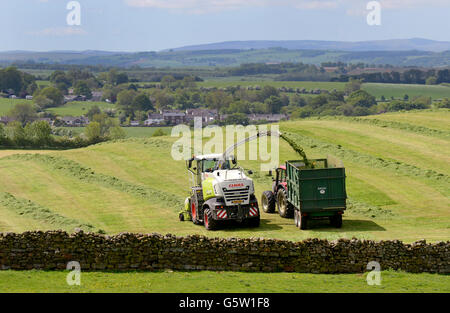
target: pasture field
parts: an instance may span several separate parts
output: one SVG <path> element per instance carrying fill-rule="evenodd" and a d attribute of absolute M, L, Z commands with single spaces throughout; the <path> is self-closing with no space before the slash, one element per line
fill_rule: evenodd
<path fill-rule="evenodd" d="M 262 87 L 267 86 L 272 86 L 277 88 L 281 87 L 300 88 L 304 88 L 308 90 L 314 89 L 333 90 L 333 89 L 340 90 L 344 90 L 345 83 L 339 82 L 324 82 L 302 81 L 242 81 L 236 80 L 232 81 L 224 80 L 207 80 L 196 84 L 200 87 L 213 87 L 222 88 L 235 86 L 239 85 L 243 87 L 250 86 L 258 86 Z"/>
<path fill-rule="evenodd" d="M 449 86 L 437 85 L 399 84 L 375 83 L 363 83 L 362 89 L 379 99 L 383 96 L 387 99 L 393 97 L 396 99 L 403 99 L 406 93 L 410 99 L 417 96 L 431 97 L 433 99 L 437 99 L 450 98 L 450 90 Z M 261 81 L 217 80 L 207 80 L 198 84 L 198 86 L 207 87 L 213 87 L 222 88 L 234 86 L 258 86 L 263 87 L 267 85 L 277 87 L 304 88 L 307 90 L 317 89 L 328 90 L 330 91 L 334 89 L 340 91 L 344 90 L 346 83 L 342 82 L 324 82 L 302 81 L 273 81 L 267 80 Z"/>
<path fill-rule="evenodd" d="M 97 106 L 102 110 L 110 109 L 114 109 L 116 108 L 115 104 L 105 102 L 83 101 L 73 101 L 75 102 L 70 102 L 60 107 L 46 109 L 46 111 L 51 112 L 60 116 L 78 116 L 85 115 L 92 107 Z"/>
<path fill-rule="evenodd" d="M 403 84 L 396 84 L 374 83 L 365 83 L 361 88 L 369 93 L 379 99 L 384 95 L 388 99 L 392 97 L 399 99 L 403 99 L 406 93 L 409 97 L 409 99 L 419 96 L 431 97 L 433 99 L 437 99 L 450 98 L 450 89 L 448 86 L 436 85 Z"/>
<path fill-rule="evenodd" d="M 13 108 L 15 104 L 20 103 L 33 103 L 32 101 L 23 99 L 17 99 L 1 98 L 0 96 L 0 116 L 4 116 L 8 114 L 9 111 Z"/>
<path fill-rule="evenodd" d="M 153 138 L 134 138 L 100 144 L 83 149 L 48 152 L 43 155 L 12 155 L 10 151 L 3 152 L 4 157 L 0 159 L 0 166 L 3 178 L 0 182 L 0 213 L 4 216 L 0 224 L 0 231 L 18 231 L 28 229 L 64 229 L 72 232 L 75 225 L 82 225 L 89 230 L 101 230 L 111 234 L 125 231 L 171 233 L 178 235 L 198 234 L 223 237 L 261 237 L 291 240 L 300 240 L 311 237 L 334 239 L 340 238 L 397 239 L 410 242 L 421 239 L 432 241 L 448 240 L 450 236 L 450 181 L 450 147 L 448 137 L 425 132 L 356 122 L 350 118 L 335 119 L 310 119 L 280 123 L 282 131 L 286 132 L 304 148 L 310 158 L 331 155 L 341 159 L 346 166 L 349 207 L 344 217 L 343 229 L 335 229 L 329 226 L 327 221 L 315 221 L 309 230 L 303 231 L 296 230 L 291 219 L 283 219 L 276 214 L 263 214 L 260 228 L 255 229 L 228 227 L 212 232 L 188 222 L 180 223 L 176 218 L 190 187 L 184 161 L 173 161 L 170 155 L 172 146 L 176 139 L 168 136 Z M 260 170 L 259 161 L 243 161 L 240 165 L 254 171 L 253 177 L 258 198 L 264 190 L 270 189 L 272 179 Z M 21 203 L 28 200 L 43 212 L 49 211 L 54 218 L 50 224 L 46 215 L 19 215 Z M 280 144 L 280 161 L 299 158 L 283 140 Z M 417 114 L 434 115 L 433 111 L 397 114 L 403 117 L 403 123 L 414 123 Z M 439 114 L 446 121 L 450 120 L 449 110 L 440 110 Z M 89 167 L 93 173 L 86 177 L 79 173 Z M 146 190 L 143 194 L 140 190 L 141 186 Z M 113 177 L 121 183 L 117 185 Z"/>
<path fill-rule="evenodd" d="M 381 272 L 382 283 L 378 286 L 369 286 L 366 282 L 366 274 L 342 274 L 338 275 L 324 274 L 278 273 L 250 273 L 228 272 L 127 272 L 123 273 L 111 272 L 91 272 L 81 273 L 81 286 L 68 286 L 66 282 L 66 276 L 68 272 L 60 271 L 49 272 L 43 271 L 0 271 L 0 292 L 74 292 L 78 293 L 91 292 L 133 292 L 177 293 L 192 292 L 195 285 L 195 292 L 204 293 L 212 292 L 219 293 L 286 293 L 339 292 L 354 293 L 363 292 L 367 293 L 430 292 L 450 292 L 450 276 L 431 274 L 413 274 L 400 272 L 386 271 Z"/>

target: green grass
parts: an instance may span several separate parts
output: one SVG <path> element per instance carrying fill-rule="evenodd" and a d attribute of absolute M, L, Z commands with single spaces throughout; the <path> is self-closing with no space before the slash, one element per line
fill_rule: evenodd
<path fill-rule="evenodd" d="M 110 109 L 114 109 L 117 107 L 113 104 L 105 102 L 83 101 L 79 102 L 75 101 L 74 102 L 70 102 L 60 107 L 50 108 L 46 111 L 51 112 L 60 116 L 79 116 L 87 114 L 90 108 L 94 106 L 98 106 L 101 110 Z"/>
<path fill-rule="evenodd" d="M 152 136 L 158 129 L 162 129 L 166 135 L 170 135 L 172 127 L 124 127 L 122 128 L 125 132 L 126 138 L 147 138 Z M 83 133 L 85 131 L 85 127 L 65 127 L 65 129 L 68 129 L 72 131 L 75 135 Z"/>
<path fill-rule="evenodd" d="M 365 83 L 362 87 L 363 89 L 374 96 L 379 99 L 384 95 L 386 99 L 390 99 L 391 97 L 403 99 L 406 93 L 410 99 L 417 96 L 421 96 L 430 97 L 434 99 L 450 98 L 450 88 L 446 86 L 434 85 L 425 85 L 403 84 L 395 84 L 373 83 Z"/>
<path fill-rule="evenodd" d="M 32 101 L 23 99 L 14 99 L 4 98 L 0 98 L 0 116 L 4 116 L 18 103 L 33 103 Z"/>
<path fill-rule="evenodd" d="M 294 81 L 244 81 L 234 80 L 230 81 L 226 80 L 208 80 L 197 84 L 198 86 L 205 87 L 214 87 L 221 88 L 233 86 L 258 86 L 263 87 L 269 85 L 269 86 L 278 87 L 304 88 L 308 90 L 315 89 L 334 90 L 332 89 L 340 90 L 344 90 L 345 83 L 337 82 L 323 82 L 301 81 L 298 82 Z"/>
<path fill-rule="evenodd" d="M 332 155 L 342 159 L 346 167 L 348 193 L 351 203 L 344 216 L 343 229 L 335 229 L 329 226 L 327 221 L 314 221 L 309 230 L 300 231 L 295 228 L 292 219 L 283 219 L 276 214 L 263 214 L 260 228 L 225 227 L 215 232 L 208 232 L 202 227 L 188 222 L 180 223 L 177 218 L 181 205 L 176 205 L 164 200 L 166 196 L 179 202 L 188 195 L 189 187 L 188 175 L 183 161 L 173 161 L 170 155 L 172 145 L 176 139 L 169 137 L 130 139 L 105 143 L 81 149 L 55 152 L 45 151 L 47 155 L 57 157 L 58 163 L 31 157 L 10 157 L 0 159 L 3 178 L 0 182 L 0 192 L 6 192 L 17 198 L 26 199 L 59 215 L 88 224 L 112 234 L 125 231 L 171 233 L 178 235 L 200 234 L 217 237 L 259 237 L 298 240 L 314 237 L 331 239 L 356 237 L 375 240 L 398 239 L 409 242 L 424 238 L 430 241 L 448 240 L 450 236 L 450 189 L 449 185 L 450 167 L 448 138 L 419 133 L 411 130 L 360 123 L 345 119 L 310 119 L 281 123 L 281 130 L 290 132 L 311 158 Z M 23 229 L 55 229 L 57 225 L 50 225 L 38 220 L 35 227 L 30 227 L 29 218 L 21 225 L 21 219 L 10 211 L 0 208 L 5 217 L 0 226 L 0 231 Z M 260 171 L 260 161 L 243 161 L 240 165 L 254 171 L 253 177 L 258 199 L 264 190 L 270 189 L 272 179 Z M 421 116 L 433 116 L 437 113 L 431 110 L 424 112 L 397 113 L 397 118 L 412 124 Z M 283 140 L 280 144 L 280 161 L 299 158 Z M 449 110 L 441 110 L 438 115 L 443 121 L 435 124 L 442 129 L 450 119 Z M 95 173 L 85 178 L 72 169 L 78 168 L 89 173 L 88 167 Z M 0 156 L 6 156 L 23 151 L 1 151 Z M 61 228 L 72 231 L 72 226 L 61 224 Z M 76 163 L 68 163 L 63 160 L 71 160 Z"/>
<path fill-rule="evenodd" d="M 68 272 L 62 271 L 49 272 L 43 271 L 0 271 L 0 292 L 57 292 L 74 292 L 78 293 L 91 292 L 121 292 L 180 293 L 193 292 L 206 293 L 210 292 L 223 293 L 267 293 L 276 292 L 283 293 L 338 292 L 351 293 L 355 292 L 378 293 L 403 293 L 450 292 L 450 276 L 431 274 L 413 274 L 400 272 L 386 271 L 381 272 L 381 285 L 369 286 L 366 281 L 366 274 L 342 274 L 338 275 L 324 274 L 280 273 L 246 273 L 224 272 L 129 272 L 122 273 L 108 272 L 81 272 L 81 286 L 70 286 L 65 282 Z"/>

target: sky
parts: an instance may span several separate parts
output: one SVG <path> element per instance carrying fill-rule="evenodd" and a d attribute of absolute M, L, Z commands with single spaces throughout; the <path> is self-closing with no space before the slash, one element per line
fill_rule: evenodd
<path fill-rule="evenodd" d="M 78 0 L 80 7 L 80 14 L 71 15 L 73 22 L 79 16 L 80 25 L 69 25 L 67 19 L 69 14 L 77 12 L 72 5 L 68 10 L 69 0 L 0 0 L 0 51 L 22 50 L 39 51 L 67 50 L 156 51 L 184 46 L 226 41 L 247 40 L 313 40 L 358 41 L 406 38 L 423 38 L 450 42 L 450 0 L 380 0 L 380 25 L 368 25 L 367 16 L 372 10 L 366 9 L 370 1 L 362 0 L 162 0 Z"/>

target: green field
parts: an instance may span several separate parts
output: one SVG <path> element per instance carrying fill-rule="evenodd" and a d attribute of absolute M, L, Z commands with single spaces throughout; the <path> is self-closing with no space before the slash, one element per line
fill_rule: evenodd
<path fill-rule="evenodd" d="M 311 237 L 334 239 L 338 238 L 399 239 L 409 242 L 424 238 L 430 241 L 448 240 L 450 236 L 450 189 L 449 185 L 450 165 L 450 146 L 447 138 L 397 128 L 357 123 L 349 119 L 344 118 L 340 120 L 326 119 L 316 119 L 286 122 L 281 124 L 281 130 L 290 132 L 295 140 L 303 146 L 310 157 L 323 157 L 331 154 L 343 160 L 347 170 L 347 186 L 351 204 L 345 215 L 343 229 L 333 229 L 325 222 L 316 221 L 308 231 L 296 231 L 292 220 L 282 218 L 275 214 L 263 214 L 261 228 L 254 230 L 243 228 L 227 228 L 214 232 L 208 232 L 202 227 L 178 222 L 177 215 L 184 198 L 188 195 L 189 184 L 184 162 L 171 160 L 170 151 L 175 138 L 168 137 L 128 139 L 116 142 L 109 142 L 82 149 L 56 152 L 46 152 L 46 157 L 24 156 L 10 156 L 17 152 L 1 151 L 9 157 L 0 159 L 3 178 L 0 182 L 0 192 L 14 195 L 16 200 L 6 199 L 0 200 L 0 231 L 21 231 L 29 229 L 50 229 L 61 228 L 71 231 L 74 227 L 61 221 L 52 225 L 43 217 L 28 215 L 19 215 L 17 211 L 8 208 L 11 201 L 20 203 L 22 199 L 29 200 L 41 207 L 49 209 L 52 213 L 93 226 L 112 234 L 124 231 L 172 233 L 179 235 L 197 233 L 209 236 L 235 237 L 246 237 L 251 236 L 292 240 L 300 240 Z M 254 178 L 258 199 L 263 191 L 270 188 L 271 179 L 258 170 L 260 163 L 256 161 L 246 161 L 241 163 L 245 168 L 254 170 Z M 403 118 L 403 123 L 414 123 L 417 114 L 434 116 L 436 111 L 391 114 Z M 286 143 L 280 142 L 280 160 L 293 159 L 297 157 Z M 79 166 L 92 168 L 95 173 L 93 179 L 86 181 L 76 175 Z M 119 188 L 109 182 L 112 175 L 127 184 L 127 188 Z M 134 191 L 139 185 L 147 188 L 149 194 L 138 196 Z M 450 120 L 449 110 L 439 110 L 438 114 L 445 122 Z M 45 159 L 54 155 L 57 159 Z M 142 130 L 129 128 L 138 132 Z"/>
<path fill-rule="evenodd" d="M 13 108 L 15 104 L 20 103 L 32 103 L 32 101 L 23 99 L 14 99 L 4 98 L 0 98 L 0 116 L 3 116 L 7 115 L 9 111 Z"/>
<path fill-rule="evenodd" d="M 96 272 L 81 273 L 81 286 L 69 286 L 66 282 L 67 272 L 21 271 L 0 271 L 0 292 L 133 292 L 144 293 L 148 292 L 161 293 L 172 293 L 195 292 L 206 293 L 210 292 L 219 293 L 290 293 L 299 292 L 303 293 L 320 292 L 358 292 L 373 293 L 388 292 L 392 293 L 405 292 L 450 292 L 450 276 L 430 274 L 415 274 L 387 271 L 381 272 L 381 285 L 369 286 L 366 281 L 366 274 L 347 274 L 335 275 L 288 273 L 247 273 L 225 272 L 128 272 L 124 273 Z"/>
<path fill-rule="evenodd" d="M 102 110 L 110 109 L 114 109 L 116 108 L 115 104 L 105 102 L 83 101 L 80 102 L 76 101 L 70 102 L 65 104 L 64 106 L 52 108 L 46 110 L 60 116 L 78 116 L 85 115 L 92 107 L 97 106 Z"/>
<path fill-rule="evenodd" d="M 406 93 L 412 100 L 413 97 L 420 96 L 430 97 L 434 99 L 450 98 L 450 89 L 448 86 L 436 85 L 438 86 L 430 85 L 398 84 L 374 83 L 364 83 L 361 88 L 379 99 L 383 96 L 387 99 L 393 97 L 397 99 L 403 99 Z M 340 82 L 323 82 L 301 81 L 297 82 L 291 81 L 245 81 L 222 79 L 224 80 L 207 80 L 198 84 L 199 86 L 206 87 L 213 87 L 222 88 L 234 86 L 258 86 L 263 87 L 268 85 L 276 87 L 303 88 L 307 90 L 318 89 L 330 91 L 334 89 L 342 91 L 345 87 L 346 83 Z"/>
<path fill-rule="evenodd" d="M 122 129 L 124 130 L 127 138 L 144 138 L 151 137 L 157 129 L 161 129 L 166 133 L 164 134 L 170 135 L 171 131 L 171 127 L 123 127 Z M 76 135 L 78 135 L 84 132 L 85 128 L 86 127 L 67 127 L 63 128 L 66 129 L 70 130 Z"/>
<path fill-rule="evenodd" d="M 434 85 L 394 84 L 372 83 L 365 83 L 362 88 L 374 96 L 379 99 L 384 95 L 386 99 L 393 97 L 399 99 L 403 99 L 406 93 L 409 97 L 411 99 L 418 96 L 430 97 L 433 99 L 437 99 L 450 98 L 450 88 L 447 86 Z"/>

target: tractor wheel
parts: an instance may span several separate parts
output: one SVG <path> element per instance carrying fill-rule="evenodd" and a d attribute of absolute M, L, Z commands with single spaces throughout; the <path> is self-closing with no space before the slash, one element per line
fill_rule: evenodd
<path fill-rule="evenodd" d="M 286 191 L 282 188 L 278 190 L 277 197 L 277 203 L 279 215 L 284 218 L 291 218 L 293 214 L 294 210 L 294 209 L 291 204 L 289 204 L 287 200 Z"/>
<path fill-rule="evenodd" d="M 193 199 L 191 199 L 191 212 L 192 222 L 197 225 L 200 225 L 201 223 L 199 219 L 198 213 L 199 214 L 198 208 L 195 200 Z"/>
<path fill-rule="evenodd" d="M 205 208 L 207 209 L 204 209 L 204 225 L 207 230 L 216 230 L 218 227 L 218 223 L 217 221 L 213 219 L 213 217 L 212 213 L 209 208 Z"/>
<path fill-rule="evenodd" d="M 306 216 L 302 216 L 300 211 L 299 210 L 297 214 L 298 216 L 298 228 L 302 230 L 306 230 L 307 229 L 307 225 L 308 217 Z"/>
<path fill-rule="evenodd" d="M 330 223 L 333 227 L 340 228 L 342 227 L 342 215 L 338 214 L 337 215 L 330 217 Z"/>
<path fill-rule="evenodd" d="M 263 211 L 266 213 L 274 213 L 275 211 L 275 197 L 272 191 L 264 191 L 261 197 L 261 202 Z"/>

